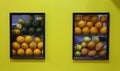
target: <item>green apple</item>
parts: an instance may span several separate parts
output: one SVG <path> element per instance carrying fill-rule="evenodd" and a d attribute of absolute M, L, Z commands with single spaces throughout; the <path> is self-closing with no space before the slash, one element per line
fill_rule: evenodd
<path fill-rule="evenodd" d="M 75 56 L 80 56 L 81 55 L 80 51 L 76 51 L 75 54 Z"/>
<path fill-rule="evenodd" d="M 85 43 L 86 42 L 90 42 L 91 40 L 91 38 L 87 36 L 85 37 L 84 38 Z"/>
<path fill-rule="evenodd" d="M 82 45 L 78 45 L 75 47 L 77 48 L 75 49 L 80 51 L 82 47 L 80 46 Z"/>
<path fill-rule="evenodd" d="M 100 41 L 99 37 L 94 37 L 94 42 L 97 43 Z"/>
<path fill-rule="evenodd" d="M 82 42 L 81 45 L 81 47 L 86 47 L 87 45 L 87 43 L 86 42 Z"/>

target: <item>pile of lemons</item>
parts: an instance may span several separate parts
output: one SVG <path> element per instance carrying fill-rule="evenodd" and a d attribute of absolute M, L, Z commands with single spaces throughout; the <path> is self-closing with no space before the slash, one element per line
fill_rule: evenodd
<path fill-rule="evenodd" d="M 16 41 L 12 42 L 12 54 L 13 56 L 17 55 L 22 56 L 26 55 L 27 56 L 34 56 L 32 55 L 36 56 L 40 56 L 43 55 L 43 50 L 44 52 L 43 47 L 43 45 L 42 38 L 38 36 L 33 37 L 29 35 L 25 36 L 18 36 L 16 37 Z"/>

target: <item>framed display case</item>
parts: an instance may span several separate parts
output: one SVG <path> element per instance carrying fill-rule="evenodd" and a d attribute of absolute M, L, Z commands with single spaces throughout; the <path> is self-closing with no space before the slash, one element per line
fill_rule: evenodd
<path fill-rule="evenodd" d="M 10 13 L 10 58 L 15 59 L 45 59 L 45 13 Z"/>
<path fill-rule="evenodd" d="M 72 53 L 74 61 L 75 60 L 108 60 L 109 58 L 109 24 L 110 26 L 109 20 L 110 22 L 109 17 L 109 13 L 104 12 L 102 13 L 73 13 L 73 53 Z"/>

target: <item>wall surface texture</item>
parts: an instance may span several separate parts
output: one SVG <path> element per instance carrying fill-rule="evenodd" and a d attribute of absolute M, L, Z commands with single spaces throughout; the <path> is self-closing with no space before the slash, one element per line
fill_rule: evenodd
<path fill-rule="evenodd" d="M 0 71 L 120 71 L 120 46 L 119 47 L 120 41 L 120 32 L 119 34 L 120 28 L 120 1 L 118 0 L 0 0 Z M 91 60 L 80 60 L 78 61 L 72 60 L 72 13 L 75 12 L 110 12 L 110 58 L 108 61 L 98 60 L 95 61 Z M 10 41 L 9 35 L 10 36 L 9 30 L 10 26 L 9 13 L 12 12 L 45 12 L 46 14 L 46 59 L 44 60 L 28 60 L 30 59 L 22 60 L 23 59 L 14 60 L 10 59 L 9 53 L 10 43 L 9 45 Z"/>

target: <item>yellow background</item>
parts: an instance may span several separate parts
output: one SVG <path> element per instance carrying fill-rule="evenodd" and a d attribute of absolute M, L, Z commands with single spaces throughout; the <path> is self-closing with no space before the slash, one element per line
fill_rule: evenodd
<path fill-rule="evenodd" d="M 119 34 L 120 28 L 120 1 L 118 0 L 0 0 L 0 71 L 120 71 L 120 46 L 119 47 L 120 41 L 120 32 Z M 72 60 L 72 13 L 74 12 L 110 12 L 110 58 L 108 61 L 96 60 L 97 61 L 82 60 L 76 61 Z M 45 12 L 46 14 L 46 59 L 44 60 L 28 60 L 30 59 L 24 60 L 14 60 L 10 59 L 9 54 L 9 50 L 10 46 L 9 44 L 10 40 L 9 35 L 9 23 L 10 25 L 9 14 L 11 12 Z"/>

